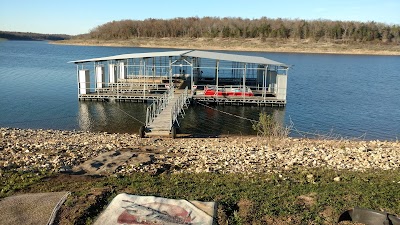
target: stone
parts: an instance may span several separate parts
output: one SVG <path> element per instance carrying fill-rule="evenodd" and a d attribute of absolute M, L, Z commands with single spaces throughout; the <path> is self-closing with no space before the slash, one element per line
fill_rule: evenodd
<path fill-rule="evenodd" d="M 62 166 L 59 168 L 59 172 L 62 173 L 72 173 L 73 172 L 71 167 L 69 166 Z"/>
<path fill-rule="evenodd" d="M 153 153 L 150 159 L 142 163 L 138 163 L 121 161 L 115 164 L 119 167 L 114 173 L 128 174 L 134 171 L 153 172 L 162 169 L 175 173 L 201 171 L 206 171 L 224 173 L 278 173 L 284 170 L 289 170 L 293 167 L 304 169 L 322 167 L 335 170 L 340 169 L 347 169 L 357 171 L 363 171 L 370 168 L 385 169 L 389 170 L 400 168 L 400 154 L 396 154 L 400 146 L 400 142 L 380 141 L 356 141 L 314 140 L 285 138 L 271 141 L 256 137 L 193 138 L 171 139 L 167 138 L 153 139 L 139 139 L 137 135 L 125 134 L 96 133 L 79 131 L 67 131 L 0 128 L 0 133 L 3 138 L 0 147 L 0 164 L 3 168 L 23 170 L 39 169 L 52 170 L 59 170 L 61 165 L 77 166 L 94 159 L 104 153 L 115 151 L 133 151 L 137 154 L 136 159 L 142 153 Z M 308 177 L 311 182 L 315 181 L 315 177 Z M 170 165 L 170 169 L 161 166 L 165 164 Z"/>

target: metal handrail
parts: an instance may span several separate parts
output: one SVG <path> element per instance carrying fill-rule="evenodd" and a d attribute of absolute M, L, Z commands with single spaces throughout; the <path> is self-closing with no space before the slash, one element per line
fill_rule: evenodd
<path fill-rule="evenodd" d="M 175 89 L 172 85 L 169 90 L 156 100 L 149 106 L 147 107 L 146 116 L 146 126 L 150 126 L 150 125 L 154 120 L 167 106 L 174 97 L 174 89 Z M 178 116 L 182 113 L 183 109 L 183 108 L 187 103 L 187 102 L 189 95 L 188 87 L 186 87 L 184 91 L 181 95 L 178 96 L 171 109 L 170 113 L 171 117 L 170 122 L 170 127 L 171 129 L 174 124 L 174 123 L 178 123 Z"/>
<path fill-rule="evenodd" d="M 186 105 L 188 97 L 188 87 L 186 87 L 183 93 L 179 96 L 177 100 L 173 106 L 171 110 L 171 116 L 170 125 L 171 129 L 173 125 L 176 121 L 179 127 L 178 119 L 178 116 L 182 113 L 183 109 L 184 106 Z"/>
<path fill-rule="evenodd" d="M 152 122 L 153 122 L 155 117 L 157 117 L 160 112 L 164 109 L 167 104 L 168 100 L 168 93 L 164 93 L 161 97 L 157 98 L 151 105 L 147 107 L 146 118 L 146 126 L 147 126 Z"/>
<path fill-rule="evenodd" d="M 169 90 L 166 92 L 160 97 L 155 100 L 151 105 L 147 107 L 146 114 L 146 126 L 149 126 L 160 113 L 165 109 L 169 102 L 174 96 L 174 88 L 172 85 Z"/>

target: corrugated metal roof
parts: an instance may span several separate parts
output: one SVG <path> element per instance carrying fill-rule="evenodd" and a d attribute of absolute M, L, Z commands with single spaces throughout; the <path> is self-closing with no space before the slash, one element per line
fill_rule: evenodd
<path fill-rule="evenodd" d="M 87 59 L 72 61 L 68 62 L 70 63 L 77 63 L 94 62 L 99 61 L 118 60 L 129 59 L 138 58 L 142 58 L 161 57 L 176 56 L 180 56 L 191 51 L 193 50 L 183 50 L 179 51 L 175 51 L 155 52 L 140 53 L 124 54 L 112 56 Z"/>
<path fill-rule="evenodd" d="M 144 58 L 161 57 L 178 56 L 182 56 L 204 58 L 228 61 L 259 64 L 268 65 L 273 65 L 277 66 L 288 67 L 288 66 L 282 63 L 262 57 L 254 56 L 250 56 L 235 54 L 222 53 L 206 51 L 194 50 L 183 50 L 179 51 L 152 52 L 142 53 L 125 54 L 113 56 L 96 58 L 73 61 L 68 62 L 71 63 L 80 63 L 101 61 L 114 60 L 119 60 L 137 58 Z"/>
<path fill-rule="evenodd" d="M 265 58 L 264 57 L 250 56 L 236 54 L 220 53 L 216 52 L 202 51 L 194 50 L 183 55 L 193 57 L 206 58 L 219 60 L 230 61 L 247 63 L 251 63 L 269 65 L 274 65 L 278 66 L 289 67 L 288 66 L 282 63 Z"/>

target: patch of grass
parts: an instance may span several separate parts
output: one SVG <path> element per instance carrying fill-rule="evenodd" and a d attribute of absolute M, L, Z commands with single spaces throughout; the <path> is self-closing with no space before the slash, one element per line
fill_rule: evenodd
<path fill-rule="evenodd" d="M 259 121 L 252 124 L 252 128 L 257 132 L 257 135 L 259 135 L 263 137 L 276 138 L 281 138 L 286 137 L 290 134 L 291 126 L 285 126 L 273 115 L 268 114 L 262 111 L 259 115 Z"/>
<path fill-rule="evenodd" d="M 86 212 L 96 207 L 97 202 L 101 202 L 101 208 L 105 207 L 116 194 L 123 192 L 139 195 L 153 195 L 169 198 L 206 201 L 214 201 L 218 203 L 219 215 L 218 220 L 220 224 L 274 224 L 280 221 L 288 221 L 292 224 L 333 224 L 343 211 L 356 206 L 360 207 L 386 211 L 395 214 L 400 214 L 400 170 L 388 171 L 370 171 L 364 172 L 338 171 L 319 169 L 306 170 L 300 169 L 275 174 L 258 174 L 254 175 L 202 173 L 198 174 L 166 174 L 154 175 L 143 173 L 136 173 L 129 176 L 119 177 L 113 176 L 96 178 L 83 176 L 48 175 L 47 178 L 32 179 L 24 185 L 16 186 L 17 175 L 1 177 L 2 189 L 8 187 L 3 197 L 17 192 L 72 191 L 72 194 L 63 207 L 63 212 L 77 215 L 63 215 L 72 223 L 78 219 L 90 224 L 99 211 Z M 34 177 L 34 174 L 27 174 L 23 177 Z M 340 181 L 334 181 L 334 177 L 340 177 Z"/>
<path fill-rule="evenodd" d="M 17 191 L 25 189 L 29 186 L 40 181 L 43 178 L 49 175 L 49 173 L 48 172 L 40 171 L 32 172 L 12 171 L 0 171 L 0 198 L 2 198 L 10 195 Z"/>

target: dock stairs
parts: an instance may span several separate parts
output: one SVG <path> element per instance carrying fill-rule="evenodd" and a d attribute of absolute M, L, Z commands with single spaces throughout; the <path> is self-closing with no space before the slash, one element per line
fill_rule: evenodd
<path fill-rule="evenodd" d="M 151 105 L 147 107 L 146 118 L 146 124 L 139 132 L 141 137 L 148 136 L 167 136 L 171 135 L 172 139 L 176 137 L 176 127 L 179 126 L 178 116 L 184 114 L 184 109 L 189 106 L 189 99 L 188 88 L 182 89 L 176 89 L 172 86 L 169 90 L 165 92 L 162 96 L 155 100 Z"/>

